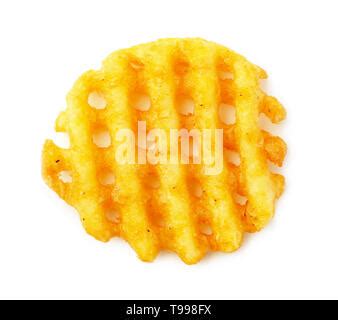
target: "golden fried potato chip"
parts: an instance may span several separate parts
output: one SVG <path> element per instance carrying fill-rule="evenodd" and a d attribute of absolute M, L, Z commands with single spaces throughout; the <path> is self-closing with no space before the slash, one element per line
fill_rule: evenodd
<path fill-rule="evenodd" d="M 274 124 L 282 121 L 286 114 L 281 104 L 274 98 L 265 94 L 260 87 L 259 80 L 267 77 L 265 72 L 234 52 L 220 45 L 200 39 L 165 39 L 112 53 L 104 62 L 100 70 L 87 72 L 80 77 L 67 97 L 67 110 L 61 113 L 56 122 L 56 131 L 68 133 L 70 140 L 70 149 L 62 149 L 47 139 L 43 151 L 42 169 L 45 181 L 56 193 L 79 212 L 83 224 L 87 232 L 99 240 L 106 241 L 115 236 L 123 237 L 144 261 L 152 261 L 161 249 L 176 252 L 185 263 L 192 264 L 197 262 L 209 251 L 231 252 L 240 247 L 244 232 L 254 232 L 263 228 L 273 216 L 276 199 L 282 194 L 284 186 L 283 176 L 270 172 L 268 167 L 269 161 L 281 167 L 286 153 L 286 144 L 282 139 L 262 130 L 259 125 L 259 117 L 263 112 Z"/>

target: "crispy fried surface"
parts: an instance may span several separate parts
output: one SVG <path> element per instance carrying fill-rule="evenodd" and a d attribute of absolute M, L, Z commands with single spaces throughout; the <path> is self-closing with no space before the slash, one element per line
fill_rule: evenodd
<path fill-rule="evenodd" d="M 259 80 L 267 77 L 265 72 L 234 52 L 217 44 L 198 39 L 165 39 L 115 52 L 104 61 L 101 70 L 87 72 L 80 77 L 67 97 L 67 108 L 56 121 L 56 131 L 69 133 L 71 145 L 70 149 L 62 149 L 49 140 L 44 144 L 42 165 L 43 176 L 47 184 L 62 198 L 77 209 L 87 232 L 99 240 L 107 241 L 114 236 L 124 237 L 143 261 L 153 261 L 160 249 L 175 251 L 188 264 L 196 263 L 210 250 L 229 252 L 236 250 L 241 244 L 244 232 L 258 231 L 266 225 L 274 214 L 275 201 L 283 192 L 284 178 L 269 171 L 268 160 L 281 167 L 286 153 L 286 144 L 281 138 L 273 136 L 259 127 L 258 120 L 260 113 L 264 113 L 274 124 L 285 119 L 285 110 L 275 98 L 268 96 L 260 89 Z M 116 145 L 113 140 L 106 148 L 99 148 L 93 141 L 93 135 L 106 130 L 112 138 L 119 129 L 130 128 L 135 130 L 137 120 L 144 120 L 149 128 L 224 129 L 224 148 L 239 155 L 240 164 L 235 165 L 224 158 L 224 171 L 220 174 L 212 176 L 203 175 L 203 166 L 194 164 L 184 165 L 120 165 L 115 160 Z M 219 107 L 221 103 L 234 106 L 236 111 L 236 123 L 225 124 L 219 120 Z M 186 116 L 179 113 L 179 101 L 186 98 L 193 100 L 195 108 L 193 115 Z M 60 177 L 61 172 L 69 172 L 72 180 L 66 183 Z M 143 98 L 143 111 L 137 110 L 132 106 Z M 113 173 L 113 183 L 105 183 L 106 176 Z M 91 107 L 95 100 L 96 108 Z"/>

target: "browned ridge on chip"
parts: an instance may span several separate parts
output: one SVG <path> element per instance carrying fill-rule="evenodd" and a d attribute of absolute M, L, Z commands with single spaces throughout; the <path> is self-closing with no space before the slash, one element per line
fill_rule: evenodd
<path fill-rule="evenodd" d="M 266 95 L 260 88 L 259 80 L 267 77 L 265 72 L 234 52 L 217 44 L 200 39 L 165 39 L 115 52 L 104 61 L 101 70 L 89 71 L 82 75 L 68 95 L 66 111 L 62 112 L 56 121 L 56 131 L 68 133 L 71 145 L 69 149 L 62 149 L 47 139 L 43 152 L 43 176 L 48 185 L 62 198 L 79 212 L 84 226 L 88 233 L 104 242 L 115 236 L 125 238 L 143 261 L 152 261 L 161 249 L 174 251 L 188 264 L 196 263 L 209 251 L 233 252 L 241 245 L 244 232 L 254 232 L 264 227 L 273 215 L 276 199 L 283 193 L 284 177 L 269 171 L 268 162 L 281 166 L 286 153 L 286 146 L 283 140 L 262 130 L 259 125 L 259 116 L 263 113 L 275 124 L 285 119 L 285 110 L 275 98 Z M 135 131 L 139 120 L 146 121 L 148 129 L 154 128 L 171 129 L 175 128 L 224 129 L 224 146 L 226 153 L 223 172 L 214 176 L 205 176 L 202 165 L 163 164 L 153 165 L 148 164 L 122 165 L 115 161 L 116 145 L 113 138 L 120 129 L 131 128 Z M 232 124 L 225 124 L 219 115 L 221 104 L 234 106 L 236 119 Z M 97 145 L 95 136 L 108 134 L 108 141 L 103 147 Z M 193 101 L 193 114 L 187 114 L 183 106 Z M 229 161 L 233 154 L 238 155 L 240 161 L 235 164 Z M 61 176 L 68 172 L 72 177 L 68 182 Z"/>

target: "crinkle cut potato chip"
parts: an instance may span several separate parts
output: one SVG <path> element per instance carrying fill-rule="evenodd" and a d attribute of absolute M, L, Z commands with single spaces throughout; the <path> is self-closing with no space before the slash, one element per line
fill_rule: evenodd
<path fill-rule="evenodd" d="M 274 213 L 276 199 L 280 197 L 284 188 L 284 177 L 269 170 L 269 162 L 281 167 L 286 153 L 286 144 L 282 139 L 263 130 L 259 125 L 259 116 L 264 113 L 274 124 L 282 121 L 286 115 L 284 108 L 276 99 L 264 93 L 260 87 L 260 80 L 267 77 L 266 72 L 231 50 L 217 44 L 200 39 L 164 39 L 114 52 L 104 61 L 100 70 L 91 70 L 82 75 L 68 94 L 66 111 L 61 113 L 56 122 L 56 131 L 67 133 L 70 139 L 70 149 L 62 149 L 48 139 L 43 148 L 42 170 L 44 179 L 50 188 L 79 212 L 83 225 L 87 232 L 98 240 L 107 241 L 117 235 L 127 241 L 143 261 L 153 261 L 160 250 L 174 251 L 186 264 L 194 264 L 201 260 L 208 251 L 232 252 L 240 247 L 245 232 L 259 231 L 268 223 Z M 116 137 L 122 129 L 130 129 L 135 133 L 140 120 L 147 124 L 147 130 L 154 128 L 166 130 L 185 128 L 190 129 L 223 129 L 223 167 L 220 173 L 207 175 L 203 163 L 187 163 L 120 163 L 117 158 L 118 146 Z M 137 145 L 135 150 L 151 149 L 151 144 L 147 142 L 145 146 Z"/>

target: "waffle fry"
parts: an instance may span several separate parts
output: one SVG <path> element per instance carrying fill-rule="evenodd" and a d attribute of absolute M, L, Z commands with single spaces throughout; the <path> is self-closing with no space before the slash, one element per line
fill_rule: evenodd
<path fill-rule="evenodd" d="M 104 61 L 101 70 L 87 72 L 81 76 L 67 96 L 67 110 L 61 113 L 56 122 L 56 131 L 68 133 L 71 145 L 69 149 L 60 148 L 50 140 L 46 141 L 43 151 L 42 168 L 44 180 L 59 196 L 78 211 L 86 231 L 98 240 L 106 241 L 115 236 L 123 237 L 144 261 L 153 261 L 160 250 L 175 251 L 186 264 L 197 263 L 209 251 L 232 252 L 240 247 L 244 233 L 259 231 L 268 223 L 274 213 L 276 199 L 282 194 L 284 187 L 284 177 L 268 170 L 268 161 L 281 167 L 286 153 L 286 144 L 282 139 L 262 130 L 259 126 L 258 118 L 263 112 L 274 124 L 282 121 L 286 115 L 284 108 L 276 99 L 265 94 L 259 86 L 259 80 L 267 77 L 265 72 L 234 52 L 217 44 L 200 39 L 165 39 L 115 52 Z M 138 121 L 143 121 L 149 129 L 160 128 L 167 132 L 171 129 L 222 129 L 225 154 L 221 173 L 206 176 L 204 164 L 159 163 L 155 164 L 143 163 L 120 164 L 115 155 L 120 151 L 115 139 L 121 130 L 130 129 L 136 133 Z M 233 106 L 235 111 L 230 115 L 226 109 Z"/>

